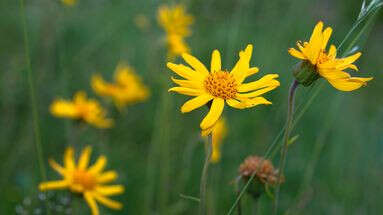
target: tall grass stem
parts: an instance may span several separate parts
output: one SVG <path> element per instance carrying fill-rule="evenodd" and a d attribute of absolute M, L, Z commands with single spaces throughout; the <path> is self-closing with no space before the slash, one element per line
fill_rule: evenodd
<path fill-rule="evenodd" d="M 203 169 L 200 184 L 200 197 L 199 214 L 201 215 L 205 215 L 207 214 L 206 207 L 207 209 L 206 196 L 207 187 L 208 175 L 208 169 L 212 152 L 212 134 L 209 134 L 206 148 L 206 154 Z"/>

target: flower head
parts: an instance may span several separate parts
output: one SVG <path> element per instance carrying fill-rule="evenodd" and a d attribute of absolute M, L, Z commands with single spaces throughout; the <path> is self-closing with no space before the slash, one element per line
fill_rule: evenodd
<path fill-rule="evenodd" d="M 114 78 L 116 83 L 109 83 L 105 82 L 101 75 L 93 75 L 91 82 L 92 87 L 96 94 L 106 97 L 110 97 L 114 101 L 115 105 L 119 108 L 139 102 L 145 101 L 149 96 L 149 91 L 147 87 L 143 84 L 139 76 L 135 74 L 134 69 L 128 66 L 120 64 L 117 68 Z"/>
<path fill-rule="evenodd" d="M 98 215 L 99 213 L 98 207 L 96 201 L 112 209 L 122 209 L 122 204 L 107 197 L 108 196 L 120 194 L 124 192 L 124 187 L 121 185 L 104 185 L 107 183 L 114 181 L 118 176 L 115 171 L 109 171 L 103 172 L 104 167 L 106 166 L 107 160 L 105 156 L 100 156 L 96 162 L 96 163 L 88 167 L 91 153 L 91 147 L 86 147 L 81 154 L 77 165 L 74 158 L 74 149 L 70 147 L 66 149 L 64 156 L 64 166 L 62 166 L 50 158 L 49 162 L 50 166 L 64 178 L 62 180 L 43 182 L 39 184 L 39 189 L 42 191 L 60 189 L 58 190 L 67 189 L 74 193 L 81 193 L 92 211 L 92 215 Z"/>
<path fill-rule="evenodd" d="M 167 33 L 168 34 L 174 34 L 178 35 L 182 37 L 189 36 L 191 33 L 189 26 L 193 23 L 193 19 L 194 19 L 192 15 L 187 14 L 183 5 L 176 5 L 172 7 L 165 6 L 161 6 L 158 10 L 158 17 L 157 15 L 158 22 L 164 29 Z"/>
<path fill-rule="evenodd" d="M 74 96 L 72 101 L 61 99 L 57 99 L 52 103 L 50 107 L 50 111 L 54 116 L 58 117 L 75 119 L 80 120 L 100 128 L 107 128 L 113 126 L 113 121 L 106 118 L 106 112 L 95 99 L 88 99 L 85 92 L 79 90 Z"/>
<path fill-rule="evenodd" d="M 255 156 L 250 156 L 245 159 L 245 161 L 240 165 L 239 170 L 239 174 L 244 178 L 247 180 L 251 177 L 254 172 L 255 174 L 255 180 L 259 181 L 262 183 L 271 185 L 275 185 L 278 181 L 278 170 L 275 169 L 270 160 L 267 160 L 261 157 Z M 282 179 L 281 183 L 282 181 L 283 183 L 283 177 Z"/>
<path fill-rule="evenodd" d="M 293 48 L 289 48 L 289 54 L 303 61 L 296 75 L 297 80 L 303 84 L 308 85 L 312 83 L 311 76 L 309 82 L 305 83 L 306 75 L 299 72 L 299 70 L 308 69 L 307 71 L 313 71 L 313 76 L 323 77 L 335 88 L 342 91 L 350 91 L 355 90 L 367 84 L 372 78 L 351 77 L 348 73 L 342 71 L 346 69 L 359 70 L 353 63 L 361 56 L 360 52 L 344 58 L 336 58 L 337 50 L 335 46 L 332 44 L 327 52 L 326 48 L 332 32 L 332 28 L 328 27 L 323 31 L 323 22 L 318 22 L 313 31 L 309 42 L 297 42 L 297 44 L 299 51 Z"/>
<path fill-rule="evenodd" d="M 227 129 L 226 122 L 224 118 L 220 118 L 215 124 L 214 126 L 205 130 L 202 130 L 201 135 L 202 137 L 209 135 L 211 132 L 212 138 L 212 151 L 211 160 L 209 160 L 213 163 L 216 163 L 220 161 L 221 157 L 221 145 L 227 133 Z"/>
<path fill-rule="evenodd" d="M 205 130 L 212 127 L 220 117 L 223 111 L 225 102 L 231 107 L 240 109 L 249 108 L 262 104 L 272 104 L 261 95 L 278 87 L 280 84 L 276 79 L 278 74 L 270 74 L 263 77 L 257 81 L 247 83 L 243 83 L 246 78 L 258 72 L 258 68 L 254 67 L 250 67 L 250 61 L 252 53 L 252 45 L 248 45 L 247 48 L 239 53 L 240 58 L 234 67 L 230 72 L 221 68 L 221 58 L 218 50 L 213 50 L 210 71 L 196 58 L 188 54 L 184 53 L 181 57 L 193 68 L 180 64 L 167 63 L 168 68 L 185 79 L 178 79 L 172 78 L 173 82 L 179 85 L 168 90 L 177 93 L 195 97 L 184 104 L 181 108 L 182 113 L 189 112 L 208 103 L 211 104 L 209 113 L 202 121 L 200 125 L 201 129 Z"/>

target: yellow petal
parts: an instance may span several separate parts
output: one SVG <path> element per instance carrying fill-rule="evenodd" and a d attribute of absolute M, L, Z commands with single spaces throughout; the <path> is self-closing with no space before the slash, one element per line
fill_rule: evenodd
<path fill-rule="evenodd" d="M 191 111 L 204 105 L 208 102 L 214 98 L 211 95 L 207 94 L 203 94 L 191 99 L 185 103 L 184 104 L 181 108 L 181 112 L 184 113 L 190 112 Z"/>
<path fill-rule="evenodd" d="M 74 151 L 73 147 L 68 147 L 65 152 L 64 155 L 64 165 L 66 169 L 70 171 L 75 169 Z"/>
<path fill-rule="evenodd" d="M 307 58 L 302 54 L 303 53 L 293 48 L 290 48 L 288 51 L 290 55 L 293 55 L 291 56 L 304 60 Z"/>
<path fill-rule="evenodd" d="M 363 78 L 351 77 L 353 78 L 339 79 L 327 79 L 332 86 L 337 89 L 341 91 L 352 91 L 357 89 L 368 84 L 366 83 L 374 78 Z"/>
<path fill-rule="evenodd" d="M 100 183 L 106 183 L 110 182 L 114 180 L 118 177 L 118 175 L 116 171 L 108 171 L 101 174 L 101 175 L 97 177 L 97 182 Z"/>
<path fill-rule="evenodd" d="M 344 58 L 342 58 L 338 60 L 339 62 L 336 67 L 339 69 L 342 67 L 346 66 L 353 63 L 354 62 L 361 56 L 361 52 L 359 52 L 351 56 Z"/>
<path fill-rule="evenodd" d="M 184 87 L 174 87 L 167 90 L 170 92 L 176 92 L 180 94 L 191 96 L 198 96 L 204 93 L 201 90 L 197 89 L 188 88 Z"/>
<path fill-rule="evenodd" d="M 201 129 L 206 129 L 214 125 L 221 115 L 223 111 L 224 107 L 224 99 L 220 98 L 214 98 L 209 112 L 203 120 L 200 125 Z"/>
<path fill-rule="evenodd" d="M 202 82 L 198 82 L 189 80 L 184 80 L 176 79 L 172 77 L 171 76 L 171 80 L 175 83 L 181 86 L 181 87 L 192 88 L 198 89 L 202 89 Z"/>
<path fill-rule="evenodd" d="M 101 172 L 103 170 L 107 163 L 107 158 L 104 156 L 100 156 L 97 160 L 95 164 L 90 167 L 89 167 L 88 171 L 91 173 L 97 174 Z"/>
<path fill-rule="evenodd" d="M 331 36 L 332 32 L 332 28 L 328 27 L 324 30 L 323 34 L 322 49 L 323 50 L 325 50 L 328 43 L 329 39 Z"/>
<path fill-rule="evenodd" d="M 237 93 L 237 97 L 240 98 L 250 98 L 257 97 L 276 88 L 279 86 L 279 82 L 275 80 L 274 79 L 275 83 L 273 85 L 266 87 L 262 89 L 258 90 L 248 93 L 241 94 Z"/>
<path fill-rule="evenodd" d="M 194 68 L 194 70 L 202 75 L 209 75 L 209 71 L 207 69 L 198 59 L 191 55 L 186 53 L 185 53 L 183 54 L 182 55 L 183 59 L 192 67 Z"/>
<path fill-rule="evenodd" d="M 124 186 L 120 185 L 111 185 L 107 186 L 100 186 L 96 187 L 96 191 L 102 195 L 108 196 L 120 194 L 124 192 Z"/>
<path fill-rule="evenodd" d="M 180 64 L 167 63 L 167 67 L 174 72 L 183 78 L 195 81 L 202 81 L 204 80 L 204 76 L 203 76 L 199 73 L 198 73 L 189 67 L 184 65 Z"/>
<path fill-rule="evenodd" d="M 248 99 L 243 99 L 240 101 L 234 100 L 236 99 L 231 99 L 226 101 L 228 105 L 234 108 L 242 109 L 249 108 L 262 104 L 269 105 L 267 104 L 272 104 L 272 103 L 263 97 L 258 97 L 254 98 Z"/>
<path fill-rule="evenodd" d="M 321 21 L 319 21 L 314 28 L 314 29 L 310 38 L 309 43 L 312 43 L 317 38 L 322 36 L 323 22 Z"/>
<path fill-rule="evenodd" d="M 221 69 L 221 58 L 220 54 L 218 50 L 214 50 L 212 54 L 211 63 L 211 70 L 209 71 L 213 72 L 220 71 Z"/>
<path fill-rule="evenodd" d="M 242 50 L 239 55 L 240 55 L 240 58 L 232 70 L 231 73 L 234 77 L 238 84 L 241 84 L 245 78 L 248 72 L 250 66 L 250 62 L 252 54 L 253 47 L 250 43 L 243 52 Z"/>
<path fill-rule="evenodd" d="M 116 201 L 103 196 L 99 194 L 94 192 L 93 194 L 92 192 L 93 197 L 99 202 L 107 207 L 109 207 L 109 208 L 117 210 L 122 209 L 123 205 L 119 202 Z"/>
<path fill-rule="evenodd" d="M 307 50 L 308 56 L 308 58 L 313 65 L 316 65 L 320 52 L 321 54 L 322 48 L 323 37 L 322 32 L 323 26 L 323 22 L 319 22 L 315 27 L 312 35 L 311 36 L 308 47 L 308 52 Z"/>
<path fill-rule="evenodd" d="M 278 74 L 269 74 L 262 77 L 262 78 L 256 81 L 248 83 L 242 84 L 237 88 L 238 92 L 246 92 L 262 88 L 270 86 L 278 86 L 281 84 L 276 80 L 273 79 L 280 77 L 279 76 Z"/>
<path fill-rule="evenodd" d="M 250 68 L 247 72 L 246 77 L 250 76 L 259 72 L 259 68 L 255 67 Z"/>
<path fill-rule="evenodd" d="M 64 176 L 65 174 L 65 169 L 55 161 L 53 159 L 49 159 L 49 161 L 48 161 L 51 167 L 61 175 Z"/>
<path fill-rule="evenodd" d="M 331 59 L 335 59 L 337 54 L 337 50 L 335 46 L 333 45 L 331 45 L 329 51 L 328 55 Z"/>
<path fill-rule="evenodd" d="M 39 190 L 42 191 L 51 190 L 60 189 L 64 189 L 68 188 L 69 185 L 67 181 L 65 180 L 60 180 L 58 181 L 53 181 L 43 182 L 39 184 Z"/>
<path fill-rule="evenodd" d="M 99 210 L 96 202 L 91 192 L 85 192 L 84 195 L 84 197 L 87 203 L 91 210 L 92 214 L 93 215 L 99 215 Z"/>
<path fill-rule="evenodd" d="M 57 99 L 59 100 L 55 100 L 50 106 L 50 110 L 51 114 L 57 117 L 63 117 L 74 118 L 78 118 L 79 116 L 78 112 L 75 106 L 72 102 L 61 99 Z"/>
<path fill-rule="evenodd" d="M 90 146 L 87 146 L 82 152 L 80 158 L 79 157 L 78 167 L 80 170 L 84 170 L 88 167 L 89 159 L 90 161 L 91 150 L 92 150 Z"/>

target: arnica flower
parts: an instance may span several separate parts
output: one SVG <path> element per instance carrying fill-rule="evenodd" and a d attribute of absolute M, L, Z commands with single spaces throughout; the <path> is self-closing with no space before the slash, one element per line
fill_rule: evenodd
<path fill-rule="evenodd" d="M 239 53 L 240 58 L 234 67 L 230 72 L 221 68 L 221 58 L 218 50 L 213 50 L 210 71 L 196 58 L 188 54 L 184 53 L 181 57 L 193 68 L 180 64 L 167 63 L 168 68 L 185 79 L 183 80 L 172 78 L 173 82 L 179 85 L 178 87 L 172 87 L 169 91 L 196 97 L 186 102 L 181 108 L 181 113 L 186 113 L 198 108 L 206 104 L 210 107 L 210 111 L 202 121 L 200 125 L 201 129 L 205 130 L 213 126 L 221 116 L 226 102 L 231 107 L 240 109 L 249 108 L 262 104 L 270 104 L 272 103 L 260 95 L 277 88 L 281 84 L 274 78 L 278 78 L 278 74 L 270 74 L 263 77 L 257 81 L 247 83 L 243 83 L 246 78 L 258 72 L 259 68 L 249 66 L 253 48 L 252 45 L 248 45 L 247 48 Z"/>
<path fill-rule="evenodd" d="M 192 15 L 187 14 L 183 5 L 176 5 L 172 7 L 165 6 L 161 6 L 158 10 L 158 14 L 157 19 L 158 19 L 158 23 L 163 27 L 167 34 L 174 34 L 183 37 L 189 36 L 191 33 L 189 27 L 193 22 L 194 19 Z"/>
<path fill-rule="evenodd" d="M 344 58 L 336 58 L 337 50 L 335 46 L 331 45 L 328 52 L 325 50 L 332 33 L 332 28 L 328 27 L 323 31 L 323 22 L 318 22 L 313 31 L 309 42 L 297 42 L 297 44 L 299 51 L 293 48 L 289 48 L 289 54 L 297 58 L 303 60 L 297 67 L 294 72 L 297 81 L 305 86 L 309 86 L 317 79 L 321 76 L 326 79 L 335 88 L 342 91 L 352 91 L 366 85 L 368 81 L 372 80 L 372 78 L 351 77 L 348 73 L 342 71 L 346 69 L 359 70 L 353 63 L 361 56 L 360 52 Z"/>
<path fill-rule="evenodd" d="M 75 119 L 80 120 L 87 123 L 99 128 L 108 128 L 113 125 L 113 121 L 106 118 L 106 112 L 95 99 L 88 99 L 85 92 L 79 90 L 74 96 L 72 101 L 61 99 L 57 99 L 52 103 L 50 107 L 50 111 L 54 116 L 58 117 Z"/>
<path fill-rule="evenodd" d="M 86 147 L 81 154 L 77 165 L 74 158 L 74 151 L 72 147 L 66 149 L 64 156 L 64 166 L 62 166 L 51 159 L 49 161 L 50 166 L 62 176 L 62 180 L 43 182 L 39 184 L 39 188 L 41 191 L 52 190 L 60 190 L 67 189 L 71 192 L 81 194 L 84 198 L 92 211 L 92 215 L 99 215 L 99 211 L 96 201 L 112 209 L 122 209 L 122 204 L 107 197 L 110 196 L 120 194 L 124 192 L 124 187 L 121 185 L 107 185 L 105 184 L 115 180 L 119 175 L 114 171 L 109 171 L 103 172 L 107 162 L 106 156 L 100 156 L 92 166 L 88 166 L 91 154 L 91 147 Z"/>
<path fill-rule="evenodd" d="M 193 22 L 193 16 L 187 14 L 183 5 L 177 5 L 172 7 L 165 6 L 161 6 L 158 11 L 158 23 L 162 26 L 166 33 L 166 40 L 168 52 L 168 58 L 173 59 L 174 57 L 181 56 L 182 53 L 189 53 L 190 49 L 186 43 L 184 38 L 191 35 L 191 31 L 189 27 Z"/>
<path fill-rule="evenodd" d="M 95 75 L 92 77 L 91 84 L 94 91 L 98 95 L 106 97 L 110 97 L 118 108 L 120 109 L 127 105 L 130 105 L 139 102 L 145 101 L 150 95 L 149 90 L 142 82 L 139 76 L 135 73 L 134 69 L 130 67 L 123 64 L 121 64 L 117 67 L 114 78 L 115 83 L 109 83 L 105 82 L 103 78 L 99 75 Z"/>
<path fill-rule="evenodd" d="M 216 163 L 220 161 L 221 157 L 221 144 L 223 143 L 223 139 L 225 138 L 227 134 L 227 130 L 226 121 L 224 118 L 220 118 L 216 123 L 215 125 L 208 129 L 204 130 L 202 130 L 201 135 L 201 136 L 205 137 L 210 134 L 212 134 L 212 152 L 210 162 L 212 163 Z"/>

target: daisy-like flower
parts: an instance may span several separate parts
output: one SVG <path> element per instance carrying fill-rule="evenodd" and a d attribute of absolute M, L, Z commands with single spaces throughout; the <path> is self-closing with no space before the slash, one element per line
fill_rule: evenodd
<path fill-rule="evenodd" d="M 223 139 L 225 138 L 227 134 L 227 130 L 226 121 L 224 118 L 220 118 L 216 123 L 215 125 L 208 129 L 204 130 L 203 129 L 200 135 L 204 137 L 211 133 L 212 135 L 212 149 L 211 160 L 209 160 L 213 163 L 216 163 L 220 161 L 221 157 L 221 144 L 223 143 Z"/>
<path fill-rule="evenodd" d="M 84 198 L 92 211 L 92 215 L 99 215 L 99 211 L 96 201 L 112 209 L 122 209 L 122 204 L 107 197 L 110 196 L 120 194 L 124 192 L 124 187 L 121 185 L 107 185 L 105 184 L 115 180 L 119 175 L 114 171 L 109 171 L 103 172 L 107 162 L 106 156 L 100 156 L 96 162 L 96 163 L 88 167 L 91 154 L 91 147 L 86 147 L 82 152 L 77 165 L 74 158 L 74 149 L 70 147 L 66 149 L 64 156 L 64 166 L 62 166 L 50 158 L 49 162 L 50 166 L 62 176 L 62 180 L 43 182 L 39 184 L 40 191 L 69 189 L 71 192 L 81 194 Z"/>
<path fill-rule="evenodd" d="M 332 28 L 328 27 L 323 31 L 323 22 L 320 21 L 315 27 L 310 38 L 309 42 L 297 42 L 297 44 L 299 51 L 293 48 L 289 48 L 289 54 L 297 58 L 303 60 L 294 72 L 297 81 L 306 86 L 310 85 L 313 82 L 320 77 L 325 78 L 335 88 L 342 91 L 352 91 L 366 85 L 368 81 L 373 80 L 370 78 L 351 77 L 348 73 L 342 71 L 346 69 L 359 70 L 353 63 L 361 56 L 360 52 L 344 58 L 336 58 L 337 50 L 335 46 L 331 45 L 328 52 L 325 50 L 332 33 Z"/>
<path fill-rule="evenodd" d="M 158 22 L 164 29 L 168 34 L 175 34 L 180 36 L 183 37 L 189 36 L 191 33 L 189 27 L 193 22 L 194 19 L 192 15 L 186 13 L 186 11 L 183 5 L 176 5 L 172 7 L 165 6 L 161 6 L 158 10 L 158 14 L 157 16 Z"/>
<path fill-rule="evenodd" d="M 250 67 L 250 63 L 253 46 L 248 44 L 247 48 L 239 53 L 240 58 L 234 67 L 230 72 L 221 68 L 221 58 L 218 50 L 213 50 L 210 71 L 196 58 L 188 54 L 184 53 L 181 57 L 193 68 L 180 64 L 167 63 L 168 68 L 185 79 L 183 80 L 172 78 L 173 82 L 179 85 L 178 87 L 172 87 L 169 91 L 196 97 L 186 102 L 181 108 L 181 113 L 187 113 L 206 104 L 210 107 L 210 111 L 202 121 L 200 125 L 201 129 L 205 130 L 213 126 L 221 116 L 226 102 L 231 107 L 240 109 L 249 108 L 262 104 L 272 104 L 261 95 L 276 88 L 280 85 L 279 81 L 275 80 L 278 76 L 277 74 L 270 74 L 263 77 L 257 81 L 247 83 L 243 83 L 246 78 L 260 71 L 257 67 Z"/>
<path fill-rule="evenodd" d="M 114 78 L 115 83 L 109 83 L 105 82 L 101 75 L 95 75 L 92 77 L 91 84 L 94 91 L 97 94 L 104 97 L 110 97 L 114 102 L 116 106 L 120 109 L 127 105 L 130 105 L 139 102 L 145 101 L 149 96 L 149 90 L 142 82 L 139 76 L 135 73 L 134 69 L 130 67 L 123 64 L 121 64 L 117 67 Z"/>
<path fill-rule="evenodd" d="M 92 99 L 88 99 L 85 92 L 79 90 L 74 96 L 73 101 L 66 100 L 62 99 L 57 99 L 52 103 L 50 107 L 50 111 L 54 116 L 64 118 L 69 118 L 83 121 L 87 123 L 95 126 L 99 128 L 108 128 L 113 125 L 113 121 L 106 118 L 106 112 L 96 100 Z"/>

